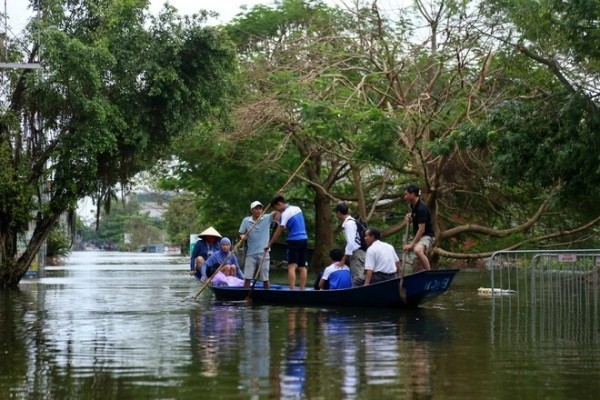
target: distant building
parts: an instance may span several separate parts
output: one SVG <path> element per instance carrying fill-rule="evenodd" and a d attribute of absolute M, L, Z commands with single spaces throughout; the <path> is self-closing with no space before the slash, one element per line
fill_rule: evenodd
<path fill-rule="evenodd" d="M 172 192 L 145 192 L 143 193 L 134 193 L 135 198 L 141 207 L 140 213 L 146 213 L 152 218 L 162 219 L 162 215 L 167 211 L 169 201 L 176 195 Z"/>

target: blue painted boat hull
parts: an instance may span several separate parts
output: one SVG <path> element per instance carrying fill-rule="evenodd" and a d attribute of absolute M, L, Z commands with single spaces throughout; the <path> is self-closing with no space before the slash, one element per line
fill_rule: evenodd
<path fill-rule="evenodd" d="M 257 286 L 250 294 L 250 289 L 238 287 L 210 286 L 211 290 L 218 301 L 244 301 L 250 296 L 253 303 L 262 304 L 310 306 L 376 307 L 413 308 L 425 303 L 445 292 L 449 289 L 455 275 L 459 271 L 455 269 L 423 271 L 403 277 L 403 284 L 406 294 L 403 302 L 400 292 L 400 284 L 401 278 L 394 279 L 365 286 L 334 290 L 315 290 L 311 289 L 290 291 L 287 285 L 271 285 L 270 289 L 266 290 Z"/>

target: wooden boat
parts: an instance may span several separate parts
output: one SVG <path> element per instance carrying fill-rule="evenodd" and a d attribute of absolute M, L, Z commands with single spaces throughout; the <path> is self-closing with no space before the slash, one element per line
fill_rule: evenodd
<path fill-rule="evenodd" d="M 453 279 L 458 270 L 454 269 L 423 271 L 403 277 L 402 287 L 406 290 L 405 296 L 401 296 L 400 289 L 401 277 L 365 286 L 333 290 L 316 290 L 309 288 L 303 291 L 298 290 L 290 291 L 288 285 L 273 285 L 267 290 L 257 286 L 250 294 L 253 303 L 264 304 L 311 306 L 383 307 L 404 308 L 414 308 L 431 300 L 448 290 Z M 241 287 L 211 286 L 210 288 L 218 301 L 245 301 L 251 289 Z"/>

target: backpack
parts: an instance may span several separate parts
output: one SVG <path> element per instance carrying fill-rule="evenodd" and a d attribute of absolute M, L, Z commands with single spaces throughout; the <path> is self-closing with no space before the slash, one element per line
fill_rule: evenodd
<path fill-rule="evenodd" d="M 367 223 L 361 220 L 360 218 L 356 219 L 352 218 L 355 222 L 356 223 L 357 231 L 355 240 L 357 244 L 359 244 L 361 249 L 365 251 L 366 251 L 367 247 L 368 247 L 364 239 L 365 233 L 368 227 Z"/>

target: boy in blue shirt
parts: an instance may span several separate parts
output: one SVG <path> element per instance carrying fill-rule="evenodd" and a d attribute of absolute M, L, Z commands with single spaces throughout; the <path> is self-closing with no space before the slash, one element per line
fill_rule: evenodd
<path fill-rule="evenodd" d="M 278 194 L 272 199 L 270 204 L 276 211 L 280 213 L 279 225 L 268 244 L 264 247 L 264 251 L 268 251 L 272 244 L 276 242 L 284 230 L 287 230 L 287 249 L 288 277 L 290 285 L 290 290 L 294 290 L 296 279 L 296 267 L 299 267 L 300 281 L 300 290 L 304 290 L 307 278 L 307 267 L 306 263 L 308 248 L 308 239 L 304 217 L 302 211 L 299 207 L 287 204 L 282 194 Z"/>
<path fill-rule="evenodd" d="M 338 264 L 342 259 L 344 255 L 344 251 L 336 248 L 331 250 L 329 254 L 331 261 L 331 265 L 327 267 L 324 271 L 319 283 L 319 289 L 326 289 L 327 282 L 329 282 L 329 289 L 343 289 L 352 287 L 352 283 L 351 272 L 347 265 L 338 266 Z"/>

